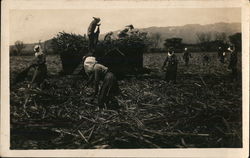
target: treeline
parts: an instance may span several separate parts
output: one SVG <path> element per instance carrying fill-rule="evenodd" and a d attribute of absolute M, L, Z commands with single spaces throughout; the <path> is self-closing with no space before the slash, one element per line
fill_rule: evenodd
<path fill-rule="evenodd" d="M 160 33 L 156 33 L 148 35 L 149 34 L 143 34 L 144 42 L 143 40 L 146 49 L 144 53 L 149 52 L 147 53 L 158 52 L 166 52 L 168 48 L 173 47 L 177 52 L 182 52 L 185 47 L 189 48 L 190 51 L 195 52 L 213 52 L 218 50 L 218 47 L 222 47 L 222 49 L 227 49 L 229 45 L 234 45 L 237 51 L 241 51 L 241 33 L 237 33 L 230 35 L 225 34 L 227 33 L 218 33 L 202 32 L 196 34 L 197 39 L 197 43 L 193 44 L 184 43 L 182 38 L 177 37 L 173 38 L 162 39 L 161 35 Z M 86 36 L 79 35 L 67 33 L 63 32 L 63 37 L 60 33 L 51 40 L 46 41 L 42 43 L 35 43 L 41 45 L 43 50 L 47 54 L 58 54 L 62 51 L 66 51 L 71 52 L 80 51 L 86 47 L 87 40 L 88 40 Z M 26 44 L 21 41 L 16 41 L 14 46 L 10 46 L 10 55 L 18 56 L 23 55 L 33 55 L 33 48 L 35 44 L 31 45 Z M 57 38 L 59 42 L 55 43 L 55 41 Z M 163 42 L 163 46 L 159 44 Z"/>
<path fill-rule="evenodd" d="M 241 51 L 241 42 L 242 44 L 241 37 L 241 33 L 237 33 L 227 36 L 226 33 L 215 33 L 213 34 L 209 32 L 205 33 L 198 33 L 196 34 L 197 38 L 197 42 L 196 44 L 192 44 L 184 43 L 182 38 L 177 37 L 173 38 L 168 38 L 164 40 L 164 45 L 162 48 L 159 44 L 162 40 L 160 34 L 156 33 L 152 35 L 151 36 L 151 40 L 153 44 L 151 46 L 149 51 L 147 52 L 166 52 L 170 47 L 174 48 L 177 53 L 182 52 L 185 47 L 189 48 L 190 51 L 195 52 L 214 52 L 218 50 L 218 47 L 220 47 L 224 50 L 226 50 L 227 49 L 229 45 L 234 45 L 237 51 Z"/>

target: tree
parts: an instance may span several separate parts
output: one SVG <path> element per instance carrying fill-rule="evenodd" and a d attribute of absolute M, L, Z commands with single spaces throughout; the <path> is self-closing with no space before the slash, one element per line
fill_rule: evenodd
<path fill-rule="evenodd" d="M 212 33 L 210 32 L 200 32 L 196 34 L 197 38 L 197 41 L 201 49 L 201 50 L 206 51 L 208 51 L 210 48 L 210 43 L 212 39 Z"/>
<path fill-rule="evenodd" d="M 216 32 L 215 35 L 214 39 L 215 37 L 215 41 L 219 41 L 226 42 L 227 40 L 227 34 L 224 32 Z"/>
<path fill-rule="evenodd" d="M 214 50 L 218 50 L 218 49 L 220 46 L 223 51 L 226 51 L 228 47 L 228 38 L 226 33 L 224 32 L 215 32 L 214 35 L 214 41 L 212 42 L 213 44 L 213 46 L 212 46 Z"/>
<path fill-rule="evenodd" d="M 157 32 L 158 33 L 153 33 L 151 36 L 152 41 L 154 49 L 155 47 L 156 49 L 159 45 L 159 43 L 160 43 L 162 39 L 161 38 L 161 34 Z"/>
<path fill-rule="evenodd" d="M 17 54 L 20 55 L 22 50 L 26 47 L 25 46 L 23 42 L 21 41 L 17 41 L 16 40 L 15 45 L 17 52 Z"/>
<path fill-rule="evenodd" d="M 169 38 L 165 40 L 164 46 L 168 49 L 172 47 L 173 48 L 178 51 L 181 51 L 183 48 L 182 38 Z"/>
<path fill-rule="evenodd" d="M 210 42 L 212 38 L 212 36 L 211 32 L 200 32 L 196 34 L 198 43 L 201 43 Z"/>

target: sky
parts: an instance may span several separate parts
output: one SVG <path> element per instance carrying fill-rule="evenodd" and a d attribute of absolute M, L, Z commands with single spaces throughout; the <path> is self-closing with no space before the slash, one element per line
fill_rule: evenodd
<path fill-rule="evenodd" d="M 32 43 L 40 41 L 38 40 L 44 41 L 54 37 L 59 32 L 64 31 L 69 33 L 82 34 L 80 35 L 86 34 L 88 26 L 91 21 L 93 16 L 101 18 L 101 34 L 111 31 L 114 31 L 122 29 L 129 24 L 133 24 L 135 28 L 143 28 L 155 26 L 159 27 L 174 26 L 180 26 L 188 24 L 200 24 L 202 25 L 220 22 L 226 22 L 230 23 L 237 22 L 241 22 L 241 10 L 237 8 L 173 8 L 151 9 L 153 8 L 145 9 L 135 9 L 132 8 L 128 9 L 103 9 L 59 10 L 10 10 L 10 44 L 14 44 L 15 41 L 20 40 L 26 43 Z"/>

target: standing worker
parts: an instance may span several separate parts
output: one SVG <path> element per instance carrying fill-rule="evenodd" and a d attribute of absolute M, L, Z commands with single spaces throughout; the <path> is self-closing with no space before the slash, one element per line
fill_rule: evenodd
<path fill-rule="evenodd" d="M 102 24 L 98 24 L 97 26 L 97 30 L 94 34 L 94 46 L 95 48 L 99 40 L 100 29 L 100 25 Z"/>
<path fill-rule="evenodd" d="M 35 63 L 33 65 L 35 66 L 35 70 L 34 74 L 32 78 L 31 84 L 28 86 L 34 87 L 36 84 L 40 89 L 42 85 L 43 84 L 45 79 L 47 76 L 47 70 L 46 59 L 46 55 L 43 53 L 40 45 L 36 45 L 34 48 L 35 54 Z"/>
<path fill-rule="evenodd" d="M 120 91 L 115 75 L 111 72 L 110 72 L 108 68 L 96 62 L 94 57 L 88 57 L 84 59 L 84 66 L 85 72 L 89 78 L 90 83 L 91 81 L 94 82 L 94 92 L 93 96 L 94 98 L 97 94 L 98 96 L 98 104 L 99 108 L 103 108 L 106 106 L 107 108 L 116 109 L 118 108 L 118 103 L 116 99 L 115 101 L 115 96 L 119 94 L 121 92 Z M 102 83 L 101 88 L 99 88 L 100 81 L 102 81 Z"/>
<path fill-rule="evenodd" d="M 112 39 L 113 32 L 112 31 L 108 33 L 107 33 L 104 38 L 104 41 L 110 42 Z"/>
<path fill-rule="evenodd" d="M 170 49 L 162 67 L 162 71 L 165 67 L 167 63 L 167 68 L 165 78 L 166 81 L 173 81 L 173 83 L 176 83 L 177 69 L 178 61 L 176 56 L 174 52 L 174 50 Z"/>
<path fill-rule="evenodd" d="M 217 51 L 218 58 L 219 60 L 223 52 L 221 47 L 218 47 L 218 53 Z"/>
<path fill-rule="evenodd" d="M 131 24 L 126 26 L 125 27 L 122 31 L 121 30 L 118 34 L 118 38 L 125 38 L 129 36 L 129 32 L 130 34 L 134 28 L 135 27 Z"/>
<path fill-rule="evenodd" d="M 220 62 L 224 64 L 225 58 L 225 53 L 222 48 L 223 47 L 219 47 L 218 50 L 218 57 Z"/>
<path fill-rule="evenodd" d="M 127 28 L 124 29 L 118 33 L 118 38 L 123 38 L 128 37 L 128 33 L 129 29 Z"/>
<path fill-rule="evenodd" d="M 100 21 L 100 18 L 94 17 L 93 18 L 93 19 L 88 28 L 87 32 L 89 40 L 88 48 L 89 46 L 89 51 L 93 51 L 93 50 L 95 46 L 96 40 L 95 40 L 97 33 L 99 36 L 98 30 L 95 32 L 96 27 L 101 25 L 97 23 L 101 22 Z"/>
<path fill-rule="evenodd" d="M 237 53 L 234 48 L 233 46 L 230 46 L 228 49 L 230 53 L 230 59 L 228 67 L 228 69 L 231 69 L 232 70 L 231 79 L 233 81 L 238 79 L 238 75 L 237 64 L 237 59 L 238 61 L 237 57 Z"/>
<path fill-rule="evenodd" d="M 185 65 L 188 66 L 189 62 L 189 58 L 191 58 L 191 54 L 186 47 L 184 50 L 183 58 L 185 62 Z"/>

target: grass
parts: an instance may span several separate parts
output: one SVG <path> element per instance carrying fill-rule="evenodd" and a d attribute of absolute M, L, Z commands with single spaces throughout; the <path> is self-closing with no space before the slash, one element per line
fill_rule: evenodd
<path fill-rule="evenodd" d="M 160 70 L 166 55 L 161 53 L 144 54 L 144 66 L 152 69 L 152 73 L 130 77 L 119 81 L 120 88 L 122 89 L 123 96 L 117 97 L 119 104 L 124 107 L 118 111 L 110 110 L 96 111 L 96 100 L 90 101 L 87 95 L 94 90 L 90 87 L 83 89 L 84 79 L 80 77 L 70 75 L 66 76 L 58 76 L 58 73 L 61 69 L 60 61 L 58 56 L 48 56 L 47 61 L 49 76 L 48 80 L 51 85 L 49 89 L 44 91 L 34 90 L 29 92 L 32 96 L 29 102 L 27 110 L 31 117 L 29 119 L 23 112 L 22 104 L 26 95 L 25 91 L 28 81 L 23 82 L 11 87 L 11 146 L 12 149 L 54 149 L 101 148 L 183 148 L 187 147 L 191 148 L 196 147 L 200 148 L 231 147 L 242 147 L 242 142 L 241 137 L 242 133 L 241 114 L 242 101 L 241 86 L 241 81 L 231 82 L 229 78 L 230 72 L 227 68 L 228 61 L 224 64 L 219 63 L 216 53 L 207 53 L 212 61 L 207 65 L 203 65 L 202 60 L 203 54 L 193 52 L 189 67 L 185 67 L 180 54 L 177 54 L 179 60 L 177 80 L 177 84 L 171 84 L 167 83 L 163 80 L 164 72 Z M 10 68 L 11 80 L 21 70 L 29 65 L 33 57 L 23 56 L 21 57 L 10 57 Z"/>

